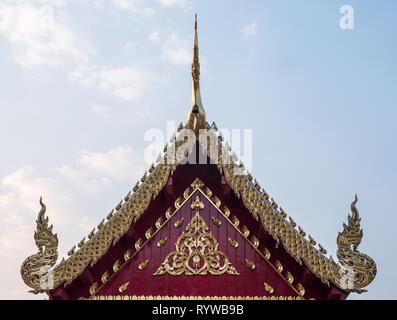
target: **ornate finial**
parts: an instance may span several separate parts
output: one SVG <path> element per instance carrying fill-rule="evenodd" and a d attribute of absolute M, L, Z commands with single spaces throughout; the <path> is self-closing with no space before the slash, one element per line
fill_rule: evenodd
<path fill-rule="evenodd" d="M 38 249 L 37 253 L 29 257 L 22 263 L 21 270 L 21 275 L 23 280 L 28 286 L 32 288 L 31 292 L 36 294 L 51 290 L 55 285 L 59 283 L 59 278 L 61 275 L 61 267 L 53 269 L 53 278 L 46 281 L 47 274 L 51 268 L 55 265 L 58 255 L 57 249 L 58 245 L 58 240 L 57 235 L 52 232 L 53 226 L 48 226 L 48 217 L 45 217 L 46 207 L 40 196 L 40 202 L 41 208 L 36 221 L 37 226 L 34 235 L 35 242 Z"/>
<path fill-rule="evenodd" d="M 195 16 L 194 47 L 193 50 L 192 73 L 193 86 L 192 93 L 192 101 L 191 106 L 189 110 L 188 116 L 187 127 L 193 130 L 198 134 L 200 129 L 205 128 L 206 118 L 205 112 L 202 104 L 199 83 L 200 74 L 199 51 L 198 47 L 197 24 L 197 13 Z"/>
<path fill-rule="evenodd" d="M 360 227 L 360 220 L 359 213 L 356 206 L 358 199 L 356 194 L 355 198 L 351 205 L 352 216 L 348 215 L 348 224 L 343 223 L 343 231 L 338 233 L 337 240 L 338 249 L 337 250 L 337 256 L 341 264 L 346 270 L 346 275 L 350 270 L 351 279 L 339 271 L 336 275 L 341 280 L 340 283 L 347 291 L 354 291 L 360 293 L 367 290 L 361 289 L 372 282 L 376 275 L 377 270 L 374 260 L 365 254 L 358 251 L 358 247 L 361 242 L 363 235 L 362 229 Z"/>

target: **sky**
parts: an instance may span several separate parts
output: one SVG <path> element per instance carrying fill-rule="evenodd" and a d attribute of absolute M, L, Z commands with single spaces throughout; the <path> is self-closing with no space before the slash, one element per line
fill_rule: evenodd
<path fill-rule="evenodd" d="M 397 246 L 395 237 L 397 204 L 396 140 L 397 100 L 396 2 L 392 0 L 297 1 L 289 0 L 246 1 L 216 0 L 0 0 L 0 299 L 45 299 L 45 295 L 35 296 L 29 293 L 19 274 L 20 265 L 26 257 L 37 252 L 33 237 L 40 195 L 46 204 L 49 218 L 59 239 L 60 258 L 91 231 L 135 184 L 149 166 L 143 156 L 150 142 L 144 136 L 150 129 L 160 129 L 165 135 L 168 121 L 185 122 L 191 99 L 191 67 L 194 15 L 198 13 L 198 29 L 201 69 L 201 94 L 208 122 L 215 121 L 220 129 L 252 129 L 252 174 L 284 210 L 336 259 L 336 237 L 350 212 L 350 205 L 356 192 L 364 235 L 359 250 L 371 256 L 377 264 L 378 274 L 366 293 L 349 295 L 349 299 L 395 299 Z M 349 4 L 354 11 L 353 29 L 342 29 L 340 7 Z"/>

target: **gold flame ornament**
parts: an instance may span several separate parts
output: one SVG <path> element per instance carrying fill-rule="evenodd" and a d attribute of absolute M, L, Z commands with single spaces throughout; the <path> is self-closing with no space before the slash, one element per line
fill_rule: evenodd
<path fill-rule="evenodd" d="M 171 275 L 207 275 L 208 273 L 214 275 L 220 275 L 226 273 L 233 275 L 239 275 L 239 273 L 229 260 L 225 253 L 219 250 L 219 245 L 216 239 L 209 230 L 209 228 L 200 214 L 197 211 L 175 244 L 176 250 L 168 254 L 161 265 L 155 271 L 154 275 L 161 275 L 167 273 Z"/>

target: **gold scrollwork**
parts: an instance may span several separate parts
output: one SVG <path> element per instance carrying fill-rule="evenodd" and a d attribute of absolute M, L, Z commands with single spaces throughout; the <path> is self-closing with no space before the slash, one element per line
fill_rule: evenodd
<path fill-rule="evenodd" d="M 164 222 L 164 220 L 162 216 L 159 218 L 158 218 L 155 224 L 155 225 L 157 229 L 160 229 Z"/>
<path fill-rule="evenodd" d="M 101 280 L 103 284 L 107 282 L 110 276 L 108 271 L 106 271 L 102 274 L 101 279 Z"/>
<path fill-rule="evenodd" d="M 183 217 L 179 219 L 174 223 L 174 227 L 177 228 L 181 227 L 182 223 L 183 224 L 184 219 Z"/>
<path fill-rule="evenodd" d="M 223 211 L 223 212 L 226 218 L 227 216 L 227 219 L 230 215 L 230 211 L 225 205 Z"/>
<path fill-rule="evenodd" d="M 149 259 L 147 259 L 143 261 L 138 265 L 138 269 L 140 270 L 144 270 L 147 266 L 149 262 Z"/>
<path fill-rule="evenodd" d="M 198 194 L 195 199 L 191 204 L 191 209 L 193 209 L 193 210 L 197 208 L 200 210 L 204 208 L 204 204 L 201 200 Z"/>
<path fill-rule="evenodd" d="M 204 186 L 204 183 L 198 178 L 197 177 L 191 185 L 192 188 L 194 189 L 198 189 Z"/>
<path fill-rule="evenodd" d="M 241 229 L 241 231 L 244 237 L 247 238 L 249 236 L 250 232 L 246 226 L 244 224 Z"/>
<path fill-rule="evenodd" d="M 219 227 L 219 225 L 220 227 L 222 223 L 221 223 L 220 219 L 219 219 L 215 217 L 211 217 L 212 221 L 214 224 L 215 225 Z"/>
<path fill-rule="evenodd" d="M 237 228 L 240 222 L 238 218 L 237 218 L 234 214 L 231 221 L 233 225 Z"/>
<path fill-rule="evenodd" d="M 264 248 L 264 252 L 262 253 L 264 253 L 264 257 L 268 260 L 270 259 L 271 255 L 270 251 L 266 248 Z"/>
<path fill-rule="evenodd" d="M 167 237 L 163 239 L 162 239 L 157 242 L 157 247 L 161 248 L 162 247 L 164 246 L 168 239 Z"/>
<path fill-rule="evenodd" d="M 113 271 L 116 272 L 118 271 L 121 265 L 121 264 L 120 260 L 117 260 L 113 265 Z"/>
<path fill-rule="evenodd" d="M 148 241 L 152 236 L 154 232 L 152 227 L 151 227 L 145 232 L 145 236 Z"/>
<path fill-rule="evenodd" d="M 99 284 L 96 282 L 94 283 L 90 286 L 89 291 L 90 295 L 94 295 L 96 291 L 99 287 Z"/>
<path fill-rule="evenodd" d="M 176 209 L 177 207 L 177 209 L 181 206 L 182 202 L 182 199 L 179 197 L 175 200 L 174 205 Z"/>
<path fill-rule="evenodd" d="M 275 265 L 277 272 L 281 273 L 283 270 L 283 266 L 279 260 L 276 260 Z"/>
<path fill-rule="evenodd" d="M 259 244 L 259 242 L 258 238 L 253 235 L 252 234 L 251 241 L 252 245 L 256 248 L 258 248 Z"/>
<path fill-rule="evenodd" d="M 252 261 L 246 258 L 245 260 L 247 267 L 251 269 L 252 270 L 254 270 L 256 267 L 255 263 Z"/>
<path fill-rule="evenodd" d="M 229 243 L 232 247 L 237 248 L 239 244 L 236 240 L 234 240 L 229 237 L 228 239 Z"/>
<path fill-rule="evenodd" d="M 136 251 L 138 251 L 142 248 L 143 244 L 143 241 L 140 237 L 135 243 L 135 247 Z"/>
<path fill-rule="evenodd" d="M 169 219 L 170 219 L 171 216 L 173 211 L 171 207 L 169 208 L 168 208 L 165 214 L 166 218 Z"/>
<path fill-rule="evenodd" d="M 161 275 L 167 273 L 171 275 L 205 275 L 209 273 L 213 275 L 220 275 L 226 273 L 234 275 L 240 275 L 235 268 L 230 262 L 226 254 L 218 249 L 219 245 L 215 237 L 213 236 L 204 220 L 197 211 L 187 226 L 185 230 L 177 240 L 175 244 L 177 250 L 168 254 L 161 265 L 155 271 L 154 275 Z"/>
<path fill-rule="evenodd" d="M 296 287 L 297 290 L 299 295 L 302 297 L 303 297 L 305 293 L 305 289 L 301 283 L 298 283 Z"/>
<path fill-rule="evenodd" d="M 286 278 L 288 283 L 291 284 L 293 283 L 294 279 L 293 275 L 288 271 L 286 273 Z"/>
<path fill-rule="evenodd" d="M 128 249 L 124 254 L 124 260 L 127 261 L 131 258 L 132 254 L 132 250 L 130 249 Z"/>
<path fill-rule="evenodd" d="M 126 291 L 129 285 L 129 282 L 127 282 L 125 283 L 118 288 L 120 289 L 118 289 L 120 293 L 122 293 Z"/>
<path fill-rule="evenodd" d="M 273 287 L 268 284 L 269 283 L 264 282 L 264 285 L 265 291 L 271 294 L 275 291 L 274 290 Z"/>

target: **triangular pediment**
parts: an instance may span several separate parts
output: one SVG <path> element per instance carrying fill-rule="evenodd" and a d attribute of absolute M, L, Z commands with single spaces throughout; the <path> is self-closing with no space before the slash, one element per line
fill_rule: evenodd
<path fill-rule="evenodd" d="M 148 239 L 138 239 L 135 247 L 139 249 L 128 261 L 121 265 L 112 277 L 96 290 L 92 295 L 97 296 L 124 295 L 129 296 L 214 296 L 223 295 L 236 297 L 240 296 L 249 297 L 298 297 L 299 293 L 294 286 L 295 284 L 289 283 L 277 268 L 266 260 L 266 250 L 259 248 L 259 241 L 253 230 L 249 230 L 241 224 L 232 209 L 226 208 L 218 197 L 198 179 L 191 186 L 175 202 L 175 210 L 166 212 L 158 221 L 164 221 L 161 225 L 151 226 L 145 234 Z"/>

